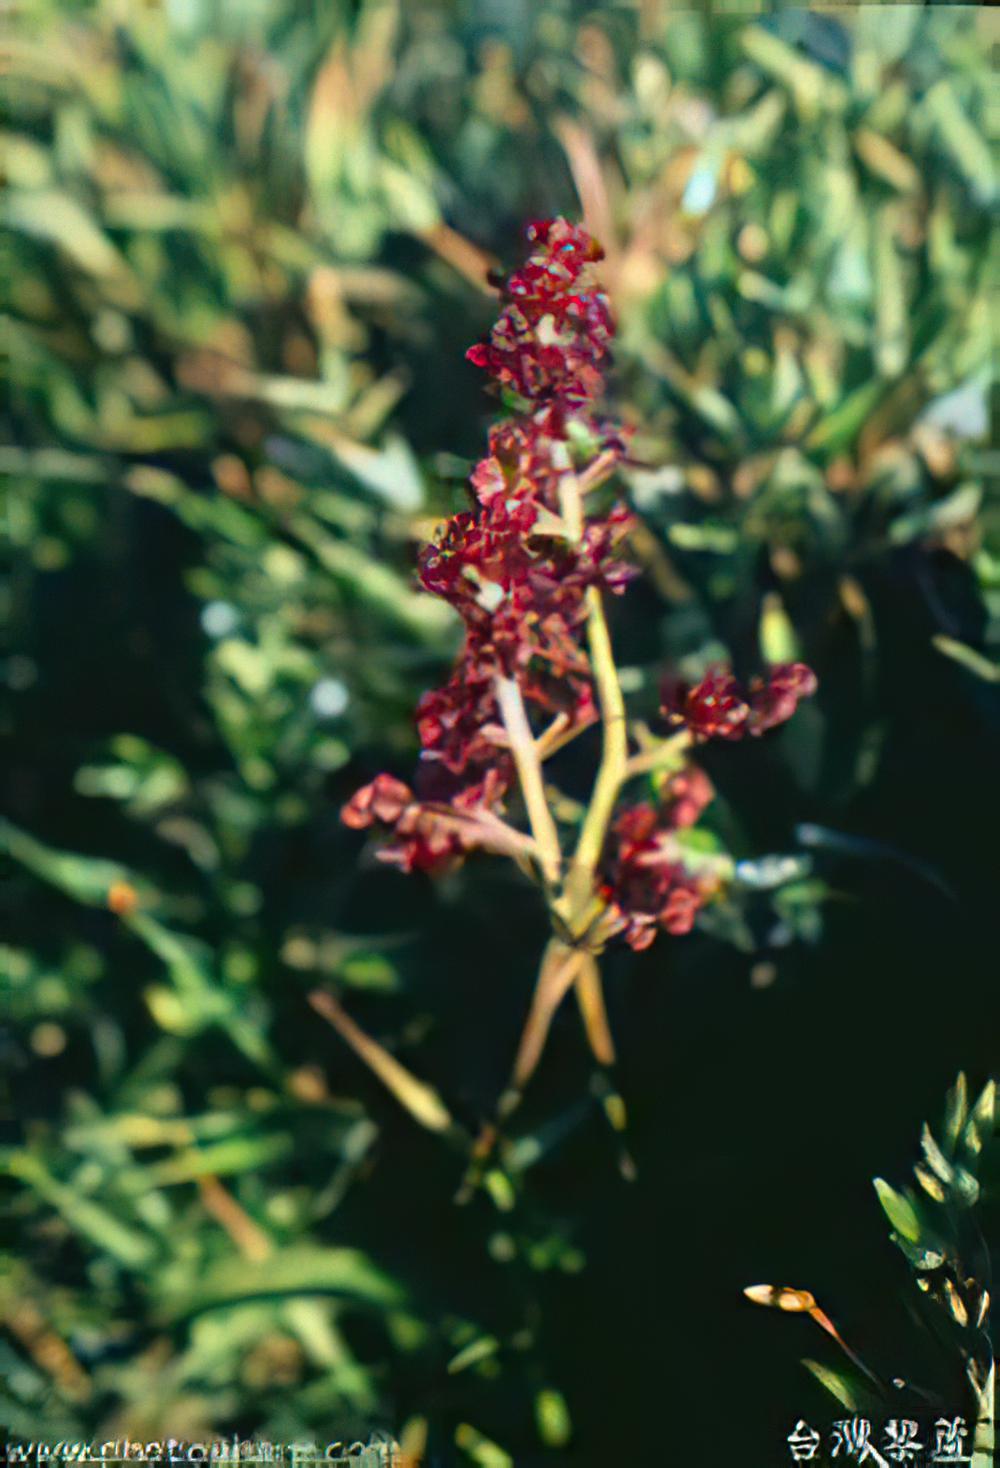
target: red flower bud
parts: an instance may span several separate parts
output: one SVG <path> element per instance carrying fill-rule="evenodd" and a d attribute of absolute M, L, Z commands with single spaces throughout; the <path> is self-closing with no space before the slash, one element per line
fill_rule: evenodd
<path fill-rule="evenodd" d="M 790 719 L 801 698 L 813 695 L 818 685 L 815 675 L 804 663 L 774 665 L 765 677 L 752 678 L 747 692 L 726 669 L 714 668 L 694 687 L 676 683 L 665 688 L 662 713 L 671 724 L 686 726 L 697 740 L 716 738 L 738 740 L 746 735 L 757 736 Z"/>
<path fill-rule="evenodd" d="M 380 774 L 368 785 L 359 789 L 343 808 L 341 818 L 344 824 L 354 829 L 364 829 L 376 823 L 393 825 L 413 798 L 409 787 L 389 774 Z"/>
<path fill-rule="evenodd" d="M 750 704 L 751 710 L 748 722 L 748 731 L 756 736 L 788 720 L 794 713 L 800 700 L 815 693 L 818 685 L 815 673 L 803 663 L 773 665 L 765 679 L 756 679 L 751 682 Z"/>
<path fill-rule="evenodd" d="M 675 935 L 690 932 L 698 912 L 713 893 L 715 883 L 688 871 L 671 832 L 691 822 L 713 795 L 710 781 L 693 767 L 674 777 L 667 803 L 659 808 L 647 803 L 623 808 L 613 825 L 603 858 L 603 894 L 608 902 L 612 931 L 621 933 L 637 952 L 651 946 L 659 928 Z"/>

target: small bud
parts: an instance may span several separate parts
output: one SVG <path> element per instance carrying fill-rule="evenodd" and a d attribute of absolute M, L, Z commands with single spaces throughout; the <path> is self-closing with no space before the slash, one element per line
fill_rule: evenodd
<path fill-rule="evenodd" d="M 139 904 L 139 896 L 134 887 L 128 882 L 124 880 L 116 880 L 110 887 L 107 894 L 107 905 L 110 911 L 120 917 L 126 917 L 132 915 L 136 910 Z"/>
<path fill-rule="evenodd" d="M 808 1313 L 816 1309 L 815 1298 L 810 1292 L 790 1287 L 779 1287 L 763 1284 L 744 1288 L 744 1295 L 756 1304 L 780 1309 L 787 1312 L 798 1313 Z"/>

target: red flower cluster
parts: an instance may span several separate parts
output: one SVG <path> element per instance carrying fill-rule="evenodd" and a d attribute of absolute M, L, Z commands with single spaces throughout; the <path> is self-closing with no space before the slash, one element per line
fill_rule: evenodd
<path fill-rule="evenodd" d="M 715 667 L 694 687 L 678 683 L 665 690 L 662 712 L 670 724 L 686 726 L 695 739 L 741 740 L 745 735 L 757 736 L 786 721 L 793 715 L 800 700 L 813 694 L 818 686 L 815 674 L 803 663 L 773 665 L 765 677 L 754 677 L 745 691 L 730 671 Z"/>
<path fill-rule="evenodd" d="M 393 828 L 394 839 L 379 850 L 380 859 L 406 872 L 417 871 L 441 873 L 459 864 L 467 852 L 479 846 L 503 850 L 503 843 L 497 843 L 488 821 L 488 808 L 491 801 L 490 783 L 495 772 L 489 772 L 479 786 L 470 786 L 453 794 L 449 802 L 418 800 L 406 784 L 387 774 L 381 774 L 370 784 L 360 789 L 342 810 L 342 821 L 353 829 L 364 829 L 376 825 Z M 498 774 L 494 783 L 503 784 Z"/>
<path fill-rule="evenodd" d="M 589 664 L 581 640 L 586 614 L 584 592 L 590 584 L 618 593 L 634 572 L 615 555 L 632 521 L 622 506 L 615 507 L 603 520 L 587 523 L 580 543 L 574 546 L 555 533 L 537 534 L 540 506 L 530 498 L 503 500 L 495 496 L 476 512 L 455 515 L 438 541 L 424 551 L 420 559 L 420 579 L 426 589 L 453 604 L 465 621 L 466 639 L 458 671 L 444 691 L 428 696 L 424 703 L 436 709 L 441 697 L 458 694 L 465 720 L 480 728 L 490 725 L 489 692 L 495 675 L 518 679 L 526 699 L 551 712 L 566 711 L 578 722 L 589 722 L 593 715 Z"/>
<path fill-rule="evenodd" d="M 503 289 L 504 307 L 487 343 L 476 345 L 467 353 L 468 359 L 487 370 L 498 382 L 535 403 L 552 402 L 561 408 L 579 406 L 596 397 L 602 388 L 601 363 L 606 356 L 614 329 L 606 294 L 588 282 L 588 266 L 603 257 L 603 251 L 584 230 L 560 218 L 530 223 L 526 237 L 537 247 L 521 270 L 510 276 Z"/>
<path fill-rule="evenodd" d="M 422 751 L 415 795 L 385 775 L 358 793 L 344 810 L 344 821 L 356 827 L 376 823 L 394 828 L 396 841 L 379 854 L 407 869 L 441 870 L 481 841 L 472 812 L 497 811 L 511 780 L 511 763 L 494 688 L 497 677 L 516 680 L 526 704 L 579 728 L 596 719 L 590 667 L 584 644 L 587 587 L 620 592 L 634 573 L 617 555 L 632 520 L 622 504 L 601 515 L 587 514 L 579 537 L 560 518 L 560 482 L 577 470 L 578 445 L 586 444 L 588 461 L 601 454 L 609 466 L 625 452 L 622 435 L 594 415 L 613 328 L 607 296 L 590 278 L 590 267 L 603 253 L 583 230 L 560 219 L 530 224 L 527 233 L 534 249 L 527 263 L 501 287 L 502 311 L 488 342 L 471 349 L 468 357 L 525 400 L 522 411 L 491 430 L 488 454 L 470 475 L 475 508 L 455 515 L 418 560 L 423 588 L 453 605 L 465 623 L 465 640 L 450 681 L 421 698 L 416 717 Z"/>
<path fill-rule="evenodd" d="M 621 503 L 595 509 L 593 491 L 625 452 L 623 433 L 598 416 L 597 403 L 613 331 L 608 299 L 591 277 L 601 251 L 583 230 L 557 218 L 528 226 L 532 252 L 526 264 L 501 285 L 501 313 L 489 339 L 467 354 L 513 396 L 515 412 L 490 431 L 489 451 L 470 475 L 472 508 L 452 517 L 418 559 L 421 585 L 456 609 L 465 627 L 462 649 L 448 682 L 422 696 L 416 712 L 421 754 L 412 788 L 384 773 L 358 792 L 343 810 L 343 821 L 355 830 L 376 826 L 393 833 L 378 855 L 406 871 L 447 871 L 476 849 L 538 859 L 540 846 L 501 819 L 504 799 L 514 779 L 513 737 L 523 767 L 524 719 L 511 684 L 528 714 L 551 722 L 556 743 L 598 718 L 585 634 L 590 588 L 619 594 L 635 572 L 619 556 L 632 519 Z M 596 882 L 606 905 L 595 924 L 603 936 L 621 932 L 635 950 L 649 946 L 658 931 L 689 932 L 699 908 L 717 892 L 726 860 L 694 852 L 681 833 L 696 822 L 714 793 L 705 774 L 690 766 L 671 777 L 659 802 L 621 808 L 606 837 Z M 775 666 L 744 689 L 727 670 L 714 669 L 694 687 L 680 685 L 664 696 L 664 716 L 697 740 L 754 737 L 785 721 L 817 685 L 813 673 L 801 663 Z"/>
<path fill-rule="evenodd" d="M 615 821 L 605 850 L 602 893 L 609 905 L 610 932 L 621 933 L 632 948 L 638 951 L 651 946 L 660 928 L 674 935 L 690 932 L 698 911 L 715 893 L 719 882 L 708 873 L 694 873 L 684 864 L 683 853 L 673 833 L 694 824 L 715 794 L 710 782 L 701 770 L 691 766 L 671 779 L 665 799 L 658 808 L 646 802 L 623 809 Z"/>

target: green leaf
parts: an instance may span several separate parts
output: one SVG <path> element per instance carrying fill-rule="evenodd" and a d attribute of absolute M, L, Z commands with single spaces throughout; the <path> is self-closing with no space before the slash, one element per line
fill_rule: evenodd
<path fill-rule="evenodd" d="M 885 206 L 877 215 L 874 226 L 874 265 L 876 317 L 875 360 L 879 372 L 885 379 L 900 376 L 906 366 L 909 350 L 907 296 L 902 264 L 896 241 L 895 218 L 891 208 Z"/>
<path fill-rule="evenodd" d="M 1000 682 L 1000 665 L 964 643 L 943 634 L 935 634 L 930 641 L 936 650 L 964 667 L 975 676 L 986 682 L 995 683 Z"/>
<path fill-rule="evenodd" d="M 106 906 L 110 889 L 120 882 L 136 888 L 139 881 L 124 865 L 101 858 L 91 857 L 52 849 L 0 817 L 0 849 L 5 849 L 13 859 L 42 879 L 75 900 L 90 906 Z"/>
<path fill-rule="evenodd" d="M 921 1143 L 925 1156 L 930 1166 L 939 1179 L 946 1184 L 950 1183 L 954 1177 L 954 1170 L 936 1142 L 926 1123 L 922 1130 Z"/>
<path fill-rule="evenodd" d="M 375 449 L 339 436 L 330 447 L 335 457 L 349 472 L 383 501 L 403 513 L 418 510 L 424 503 L 423 483 L 415 457 L 407 441 L 398 434 L 388 434 L 381 448 Z"/>
<path fill-rule="evenodd" d="M 795 661 L 801 654 L 798 638 L 792 621 L 778 593 L 769 592 L 762 598 L 758 630 L 758 639 L 762 658 L 765 663 L 772 664 Z"/>
<path fill-rule="evenodd" d="M 835 1371 L 811 1359 L 805 1359 L 802 1363 L 829 1393 L 849 1411 L 857 1411 L 861 1403 L 857 1386 L 850 1377 L 843 1373 Z"/>
<path fill-rule="evenodd" d="M 964 484 L 942 499 L 898 519 L 890 526 L 890 538 L 894 544 L 904 544 L 923 535 L 972 522 L 978 514 L 982 500 L 982 488 L 973 484 Z"/>
<path fill-rule="evenodd" d="M 339 1296 L 370 1307 L 388 1310 L 404 1305 L 407 1296 L 399 1285 L 374 1265 L 366 1254 L 349 1248 L 329 1249 L 303 1244 L 283 1249 L 259 1262 L 232 1256 L 212 1266 L 195 1284 L 171 1289 L 172 1279 L 167 1272 L 154 1282 L 160 1297 L 158 1311 L 164 1322 L 175 1323 L 191 1315 L 245 1303 L 252 1300 L 304 1296 Z"/>
<path fill-rule="evenodd" d="M 832 453 L 842 451 L 852 444 L 865 423 L 885 394 L 886 388 L 882 381 L 874 380 L 862 384 L 844 398 L 840 404 L 821 420 L 810 432 L 805 441 L 807 449 Z"/>
<path fill-rule="evenodd" d="M 921 1226 L 919 1218 L 912 1204 L 902 1195 L 897 1192 L 882 1178 L 875 1178 L 874 1183 L 881 1205 L 895 1231 L 907 1242 L 914 1244 L 919 1242 L 921 1234 Z"/>
<path fill-rule="evenodd" d="M 946 1148 L 949 1152 L 954 1153 L 968 1118 L 968 1088 L 965 1073 L 959 1072 L 955 1085 L 949 1092 L 946 1099 L 943 1132 Z"/>
<path fill-rule="evenodd" d="M 68 194 L 57 190 L 9 191 L 5 201 L 4 216 L 7 226 L 55 245 L 77 265 L 97 278 L 122 282 L 129 286 L 129 296 L 134 295 L 134 287 L 127 263 L 99 226 L 78 201 Z"/>
<path fill-rule="evenodd" d="M 514 1458 L 492 1440 L 486 1437 L 470 1424 L 462 1422 L 456 1428 L 454 1438 L 456 1444 L 478 1468 L 514 1468 Z"/>
<path fill-rule="evenodd" d="M 995 162 L 988 143 L 972 123 L 960 104 L 951 81 L 943 79 L 935 84 L 924 98 L 923 107 L 932 119 L 938 131 L 939 137 L 976 197 L 985 204 L 992 198 L 995 190 Z"/>
<path fill-rule="evenodd" d="M 997 1086 L 995 1081 L 990 1080 L 973 1107 L 963 1135 L 963 1145 L 969 1151 L 978 1154 L 984 1143 L 992 1137 L 996 1123 L 997 1114 L 996 1109 Z"/>
<path fill-rule="evenodd" d="M 83 1194 L 78 1188 L 66 1186 L 58 1181 L 38 1158 L 28 1152 L 17 1152 L 7 1158 L 10 1174 L 29 1186 L 56 1209 L 70 1228 L 84 1237 L 100 1253 L 108 1253 L 124 1266 L 133 1269 L 143 1269 L 151 1264 L 156 1254 L 156 1247 L 148 1236 L 121 1221 L 108 1209 Z"/>
<path fill-rule="evenodd" d="M 701 524 L 678 522 L 670 526 L 668 533 L 670 541 L 681 549 L 688 550 L 705 551 L 717 554 L 729 554 L 737 549 L 739 542 L 739 534 L 735 529 L 727 525 L 706 521 Z"/>
<path fill-rule="evenodd" d="M 492 1357 L 500 1348 L 500 1344 L 495 1336 L 480 1336 L 461 1350 L 448 1362 L 447 1370 L 450 1375 L 457 1374 L 485 1359 Z"/>
<path fill-rule="evenodd" d="M 550 1387 L 538 1392 L 535 1402 L 535 1417 L 540 1438 L 546 1446 L 558 1448 L 566 1446 L 572 1435 L 572 1423 L 565 1399 L 561 1393 Z"/>
<path fill-rule="evenodd" d="M 177 1155 L 136 1171 L 129 1179 L 129 1190 L 137 1192 L 194 1181 L 200 1177 L 257 1174 L 272 1163 L 290 1155 L 294 1148 L 292 1137 L 284 1134 L 265 1134 L 260 1136 L 249 1135 L 232 1138 L 183 1151 Z"/>

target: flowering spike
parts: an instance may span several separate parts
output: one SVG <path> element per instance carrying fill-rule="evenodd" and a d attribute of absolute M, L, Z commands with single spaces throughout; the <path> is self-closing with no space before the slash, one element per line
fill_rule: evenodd
<path fill-rule="evenodd" d="M 614 328 L 607 294 L 590 279 L 590 268 L 604 253 L 584 229 L 558 218 L 530 222 L 525 233 L 535 247 L 526 264 L 501 285 L 503 308 L 487 342 L 471 347 L 466 358 L 533 404 L 549 403 L 564 409 L 581 406 L 597 398 L 603 386 L 602 364 L 607 357 Z"/>
<path fill-rule="evenodd" d="M 381 773 L 346 804 L 341 817 L 353 830 L 377 826 L 392 833 L 378 856 L 405 871 L 444 872 L 475 850 L 502 852 L 535 871 L 546 894 L 558 945 L 588 945 L 595 951 L 617 932 L 636 950 L 649 946 L 659 930 L 685 934 L 731 870 L 730 859 L 698 854 L 684 836 L 714 796 L 708 777 L 684 760 L 683 750 L 710 737 L 732 741 L 759 735 L 785 721 L 817 684 L 804 664 L 777 665 L 744 687 L 726 669 L 714 668 L 694 687 L 678 685 L 665 693 L 663 715 L 680 733 L 629 761 L 623 698 L 604 613 L 605 597 L 623 592 L 635 572 L 619 555 L 634 520 L 626 507 L 593 494 L 624 456 L 626 434 L 598 414 L 614 328 L 608 298 L 593 275 L 603 251 L 582 228 L 558 218 L 531 221 L 526 232 L 531 251 L 524 265 L 500 283 L 501 312 L 488 338 L 466 354 L 513 397 L 514 411 L 490 429 L 489 450 L 470 475 L 472 507 L 453 516 L 418 558 L 422 588 L 452 605 L 464 624 L 463 646 L 448 681 L 422 696 L 415 714 L 421 754 L 412 787 Z M 599 718 L 603 721 L 603 750 L 598 775 L 572 857 L 565 857 L 541 770 L 543 760 Z M 657 771 L 658 803 L 618 804 L 621 786 L 640 770 Z M 513 786 L 520 790 L 530 836 L 506 823 L 504 804 Z"/>
<path fill-rule="evenodd" d="M 356 829 L 377 822 L 394 830 L 395 840 L 380 855 L 407 870 L 439 870 L 452 865 L 478 844 L 474 820 L 457 826 L 447 811 L 498 813 L 514 775 L 495 689 L 497 679 L 515 680 L 523 703 L 550 718 L 560 717 L 562 741 L 598 718 L 585 639 L 588 587 L 620 594 L 635 573 L 618 555 L 633 520 L 623 505 L 585 516 L 581 534 L 574 535 L 561 517 L 560 483 L 575 469 L 580 444 L 587 444 L 588 461 L 601 454 L 609 470 L 624 452 L 624 435 L 593 414 L 613 327 L 607 297 L 589 274 L 602 252 L 584 231 L 560 218 L 530 223 L 526 232 L 533 249 L 525 265 L 501 284 L 502 310 L 488 341 L 471 348 L 467 357 L 525 400 L 524 410 L 491 429 L 488 453 L 470 475 L 475 509 L 454 515 L 418 559 L 422 588 L 452 605 L 464 621 L 466 639 L 449 682 L 423 696 L 416 711 L 421 753 L 414 793 L 390 776 L 379 776 L 344 807 L 343 821 Z"/>

